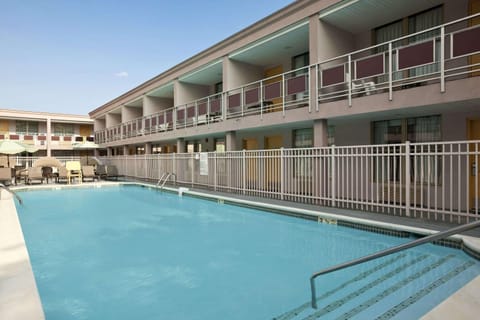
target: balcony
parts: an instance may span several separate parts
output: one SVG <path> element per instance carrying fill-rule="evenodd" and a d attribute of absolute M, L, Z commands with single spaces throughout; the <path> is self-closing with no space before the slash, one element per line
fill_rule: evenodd
<path fill-rule="evenodd" d="M 436 92 L 443 93 L 447 91 L 447 82 L 480 75 L 480 26 L 468 26 L 469 22 L 480 15 L 476 14 L 461 19 L 386 42 L 329 59 L 319 63 L 244 85 L 235 89 L 209 96 L 150 115 L 142 117 L 94 132 L 96 143 L 109 143 L 146 135 L 158 134 L 201 126 L 214 126 L 218 123 L 237 118 L 252 117 L 263 117 L 270 113 L 281 112 L 284 116 L 289 110 L 303 108 L 306 116 L 314 111 L 319 112 L 326 103 L 336 102 L 349 107 L 354 106 L 357 98 L 383 94 L 386 98 L 384 104 L 394 100 L 394 92 L 399 92 L 414 87 L 430 85 L 437 86 Z"/>

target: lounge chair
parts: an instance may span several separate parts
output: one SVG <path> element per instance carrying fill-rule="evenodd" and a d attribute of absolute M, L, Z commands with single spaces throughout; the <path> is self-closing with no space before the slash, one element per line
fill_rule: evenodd
<path fill-rule="evenodd" d="M 99 177 L 95 174 L 94 167 L 89 165 L 85 165 L 83 166 L 82 167 L 82 177 L 83 181 L 87 180 L 91 180 L 92 182 Z"/>
<path fill-rule="evenodd" d="M 101 179 L 102 179 L 106 178 L 107 174 L 107 166 L 105 165 L 98 165 L 96 168 L 96 175 Z"/>
<path fill-rule="evenodd" d="M 31 184 L 35 182 L 42 184 L 44 179 L 44 178 L 41 167 L 30 167 L 32 168 L 28 168 L 27 173 L 26 182 L 27 184 Z"/>
<path fill-rule="evenodd" d="M 68 175 L 68 171 L 65 166 L 64 168 L 62 165 L 62 167 L 58 167 L 58 175 L 56 179 L 56 182 L 59 183 L 62 181 L 66 182 L 66 184 L 69 180 Z"/>
<path fill-rule="evenodd" d="M 120 176 L 118 173 L 117 167 L 113 165 L 108 165 L 106 168 L 106 175 L 105 179 L 109 180 L 110 179 L 115 178 L 115 180 L 118 180 L 118 176 L 119 178 Z"/>
<path fill-rule="evenodd" d="M 7 186 L 12 184 L 12 169 L 8 167 L 4 167 L 0 168 L 0 183 L 1 183 Z"/>
<path fill-rule="evenodd" d="M 66 161 L 67 177 L 69 185 L 74 178 L 78 178 L 80 183 L 82 183 L 82 173 L 80 161 Z"/>

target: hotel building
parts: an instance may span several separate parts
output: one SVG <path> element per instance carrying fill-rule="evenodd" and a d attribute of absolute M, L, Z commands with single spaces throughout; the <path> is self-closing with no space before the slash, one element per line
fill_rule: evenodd
<path fill-rule="evenodd" d="M 0 141 L 5 140 L 11 140 L 20 142 L 24 144 L 35 146 L 38 150 L 34 155 L 37 156 L 54 156 L 61 157 L 74 155 L 73 144 L 77 142 L 93 141 L 93 121 L 88 116 L 24 111 L 4 109 L 0 109 Z M 79 151 L 75 151 L 77 155 L 80 155 Z"/>
<path fill-rule="evenodd" d="M 448 157 L 470 148 L 465 143 L 457 148 L 446 142 L 480 140 L 480 0 L 301 0 L 295 2 L 167 70 L 89 113 L 94 122 L 95 140 L 103 149 L 103 156 L 123 156 L 173 153 L 303 148 L 337 146 L 339 151 L 352 156 L 348 148 L 365 148 L 357 158 L 370 157 L 373 153 L 386 157 L 357 165 L 366 176 L 358 177 L 360 185 L 371 176 L 370 183 L 391 182 L 374 192 L 371 184 L 365 185 L 366 191 L 340 190 L 339 180 L 329 185 L 332 189 L 324 198 L 338 206 L 338 201 L 366 203 L 376 197 L 379 202 L 426 206 L 438 205 L 436 188 L 412 190 L 412 185 L 447 186 L 463 193 L 442 208 L 470 212 L 478 206 L 477 152 L 458 163 L 437 157 L 429 157 L 429 153 L 438 152 Z M 398 160 L 400 155 L 423 152 L 411 160 Z M 399 145 L 396 149 L 374 149 L 380 145 Z M 343 172 L 347 175 L 356 162 L 347 163 Z M 354 180 L 344 180 L 347 190 Z M 282 192 L 292 189 L 282 183 Z M 243 181 L 243 190 L 248 189 L 248 181 Z M 297 194 L 314 194 L 307 189 Z M 272 186 L 271 194 L 281 191 Z M 293 172 L 301 165 L 295 164 Z"/>

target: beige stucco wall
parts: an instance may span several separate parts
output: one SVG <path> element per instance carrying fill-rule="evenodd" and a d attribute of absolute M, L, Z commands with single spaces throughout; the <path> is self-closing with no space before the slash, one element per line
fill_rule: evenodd
<path fill-rule="evenodd" d="M 143 101 L 143 116 L 146 116 L 154 114 L 166 109 L 173 107 L 173 99 L 155 97 L 151 96 L 144 96 Z"/>

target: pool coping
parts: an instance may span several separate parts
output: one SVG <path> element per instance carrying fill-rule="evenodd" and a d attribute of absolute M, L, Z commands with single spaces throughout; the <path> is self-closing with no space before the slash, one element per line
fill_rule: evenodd
<path fill-rule="evenodd" d="M 44 320 L 45 317 L 26 246 L 12 195 L 0 189 L 0 245 L 0 285 L 0 319 L 23 320 L 21 319 Z M 413 235 L 428 235 L 438 232 L 430 229 L 414 227 L 340 215 L 326 212 L 266 203 L 191 190 L 187 188 L 183 188 L 181 193 L 184 195 L 223 203 L 246 206 L 270 211 L 275 213 L 286 214 L 318 221 L 320 223 L 339 223 L 343 222 L 398 232 L 406 232 Z M 480 276 L 478 276 L 421 318 L 426 320 L 447 319 L 472 319 L 480 310 L 476 302 L 480 291 Z M 23 186 L 11 188 L 13 190 L 44 190 L 64 188 L 95 187 L 129 185 L 138 185 L 154 189 L 159 189 L 151 184 L 136 182 L 122 182 L 99 182 L 71 185 L 64 185 Z M 480 238 L 462 235 L 455 235 L 448 238 L 460 243 L 463 250 L 475 258 L 480 259 Z M 179 193 L 179 188 L 164 187 L 163 190 L 172 193 Z"/>

